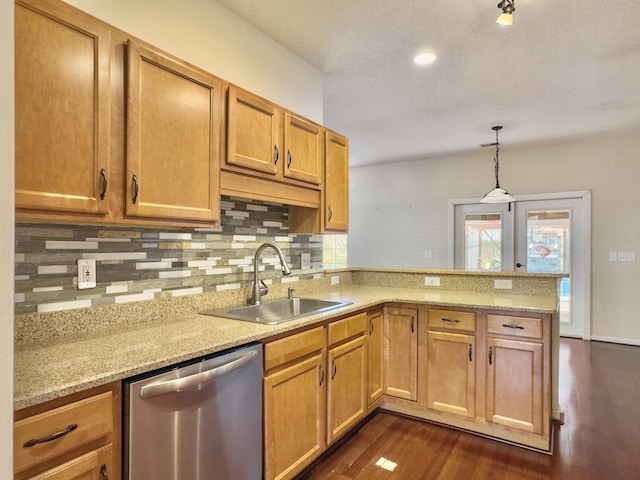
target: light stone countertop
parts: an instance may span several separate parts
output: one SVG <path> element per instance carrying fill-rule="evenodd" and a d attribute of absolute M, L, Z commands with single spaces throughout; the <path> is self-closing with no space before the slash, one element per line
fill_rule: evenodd
<path fill-rule="evenodd" d="M 557 312 L 557 296 L 518 295 L 456 291 L 360 286 L 336 286 L 303 297 L 352 301 L 352 305 L 322 314 L 305 317 L 277 325 L 264 325 L 197 314 L 191 314 L 157 321 L 120 325 L 116 328 L 16 345 L 14 356 L 14 409 L 17 410 L 76 392 L 233 347 L 260 340 L 384 303 L 396 302 L 477 308 L 551 314 Z"/>

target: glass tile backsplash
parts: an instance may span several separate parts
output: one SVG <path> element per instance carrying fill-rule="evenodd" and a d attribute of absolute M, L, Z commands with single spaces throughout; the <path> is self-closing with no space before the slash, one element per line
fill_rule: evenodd
<path fill-rule="evenodd" d="M 56 311 L 68 309 L 234 289 L 250 286 L 253 269 L 253 256 L 258 246 L 265 242 L 275 243 L 282 248 L 294 272 L 285 281 L 307 280 L 322 277 L 322 236 L 288 234 L 288 207 L 224 197 L 221 204 L 221 227 L 208 229 L 156 229 L 132 227 L 32 224 L 20 223 L 16 225 L 15 314 Z M 77 288 L 77 261 L 80 257 L 96 259 L 96 287 L 82 290 Z M 260 269 L 267 283 L 280 283 L 282 278 L 276 253 L 268 249 L 261 256 Z M 311 269 L 300 270 L 300 253 L 311 253 Z"/>

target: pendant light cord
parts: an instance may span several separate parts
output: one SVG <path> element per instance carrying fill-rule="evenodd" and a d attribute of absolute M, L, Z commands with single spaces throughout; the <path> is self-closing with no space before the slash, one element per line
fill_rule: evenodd
<path fill-rule="evenodd" d="M 494 158 L 495 168 L 496 188 L 500 188 L 499 181 L 499 148 L 498 133 L 499 129 L 496 129 L 496 154 Z"/>

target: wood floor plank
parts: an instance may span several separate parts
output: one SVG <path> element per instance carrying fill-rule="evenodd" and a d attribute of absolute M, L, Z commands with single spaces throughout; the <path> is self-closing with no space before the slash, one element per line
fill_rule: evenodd
<path fill-rule="evenodd" d="M 640 480 L 640 347 L 567 339 L 561 339 L 560 350 L 559 399 L 566 423 L 554 427 L 555 438 L 553 455 L 548 455 L 382 411 L 376 414 L 337 449 L 324 456 L 300 476 L 297 480 L 508 480 Z M 392 473 L 374 465 L 381 456 L 399 464 Z"/>

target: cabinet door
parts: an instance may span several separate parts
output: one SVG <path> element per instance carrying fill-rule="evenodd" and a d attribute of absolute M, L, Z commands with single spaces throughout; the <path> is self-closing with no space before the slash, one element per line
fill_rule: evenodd
<path fill-rule="evenodd" d="M 325 229 L 332 231 L 342 231 L 346 232 L 348 229 L 348 139 L 336 133 L 327 131 L 325 138 L 325 146 L 326 150 L 325 161 Z"/>
<path fill-rule="evenodd" d="M 428 331 L 427 386 L 427 407 L 434 410 L 469 417 L 475 417 L 475 336 L 455 333 Z"/>
<path fill-rule="evenodd" d="M 219 222 L 219 158 L 221 86 L 217 80 L 130 40 L 128 53 L 127 143 L 126 214 L 130 216 Z"/>
<path fill-rule="evenodd" d="M 88 453 L 54 468 L 35 476 L 31 477 L 30 480 L 66 480 L 71 479 L 94 480 L 105 480 L 119 477 L 114 470 L 112 461 L 113 453 L 112 444 L 109 444 L 104 447 Z"/>
<path fill-rule="evenodd" d="M 292 478 L 315 459 L 325 449 L 326 427 L 326 398 L 324 362 L 324 352 L 285 368 L 264 378 L 265 476 L 267 480 Z"/>
<path fill-rule="evenodd" d="M 328 440 L 329 444 L 351 429 L 364 417 L 367 405 L 366 398 L 366 372 L 365 337 L 363 335 L 328 351 L 328 366 L 327 370 L 329 374 L 328 389 L 328 409 L 327 413 L 328 433 Z"/>
<path fill-rule="evenodd" d="M 417 355 L 418 333 L 418 313 L 416 309 L 400 308 L 385 308 L 384 320 L 385 324 L 385 394 L 413 401 L 417 401 L 417 370 L 418 362 Z"/>
<path fill-rule="evenodd" d="M 284 140 L 285 144 L 285 158 L 284 173 L 285 177 L 299 180 L 317 185 L 320 184 L 324 154 L 322 128 L 316 125 L 285 112 Z"/>
<path fill-rule="evenodd" d="M 522 430 L 539 434 L 543 433 L 544 425 L 544 414 L 543 401 L 544 397 L 543 368 L 543 345 L 539 343 L 495 338 L 488 337 L 487 342 L 488 361 L 487 382 L 487 408 L 486 417 L 487 421 Z"/>
<path fill-rule="evenodd" d="M 367 350 L 368 360 L 367 391 L 368 404 L 371 404 L 381 396 L 383 392 L 383 363 L 384 359 L 383 352 L 383 316 L 382 312 L 376 312 L 368 315 L 368 323 Z"/>
<path fill-rule="evenodd" d="M 279 166 L 283 163 L 281 148 L 278 144 L 279 120 L 278 109 L 273 105 L 250 93 L 241 91 L 231 86 L 228 91 L 228 107 L 227 154 L 226 163 L 276 175 Z"/>
<path fill-rule="evenodd" d="M 107 213 L 109 208 L 106 192 L 109 173 L 109 74 L 110 32 L 109 27 L 95 19 L 70 11 L 55 2 L 32 1 L 28 2 L 16 2 L 15 9 L 15 162 L 16 208 L 101 214 Z"/>

